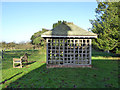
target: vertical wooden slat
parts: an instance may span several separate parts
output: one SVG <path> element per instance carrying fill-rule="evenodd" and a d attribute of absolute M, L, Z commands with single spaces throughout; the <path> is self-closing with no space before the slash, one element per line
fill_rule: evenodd
<path fill-rule="evenodd" d="M 79 40 L 81 39 L 78 39 L 78 64 L 79 62 Z"/>
<path fill-rule="evenodd" d="M 56 39 L 54 39 L 55 41 L 55 62 L 57 62 L 56 57 Z"/>
<path fill-rule="evenodd" d="M 85 64 L 87 64 L 87 48 L 86 50 L 87 43 L 87 39 L 85 39 Z"/>
<path fill-rule="evenodd" d="M 59 40 L 59 61 L 60 59 L 60 38 Z M 60 60 L 59 63 L 60 65 Z"/>
<path fill-rule="evenodd" d="M 86 52 L 87 64 L 89 61 L 89 59 L 87 51 L 89 51 L 87 49 L 88 45 L 88 41 L 87 43 L 88 39 L 86 39 L 86 44 L 87 42 L 86 48 Z"/>
<path fill-rule="evenodd" d="M 65 57 L 64 58 L 65 52 L 64 54 L 65 50 L 64 51 L 65 47 L 65 39 L 63 39 L 63 63 L 64 65 L 64 61 Z"/>
<path fill-rule="evenodd" d="M 46 64 L 48 64 L 48 37 L 46 40 Z"/>
<path fill-rule="evenodd" d="M 67 41 L 67 64 L 68 62 L 68 46 L 69 42 L 68 44 L 68 38 Z"/>
<path fill-rule="evenodd" d="M 68 43 L 67 48 L 67 50 L 69 50 L 69 46 L 68 46 L 70 43 L 68 41 L 69 39 L 67 41 Z M 67 62 L 68 64 L 68 60 L 69 56 L 68 58 L 68 52 L 67 55 Z"/>
<path fill-rule="evenodd" d="M 75 46 L 76 48 L 75 43 L 76 45 L 75 39 L 73 39 L 74 45 L 74 65 L 75 63 L 75 59 L 76 61 L 75 56 Z"/>
<path fill-rule="evenodd" d="M 53 43 L 51 38 L 51 61 L 53 64 L 52 58 L 53 60 L 52 56 L 53 58 L 53 52 L 52 47 Z"/>
<path fill-rule="evenodd" d="M 66 41 L 67 42 L 67 46 L 66 46 L 67 48 L 66 59 L 67 57 L 66 62 L 67 64 L 68 62 L 68 38 Z"/>
<path fill-rule="evenodd" d="M 70 49 L 70 54 L 69 52 L 70 58 L 69 56 L 70 59 L 70 65 L 72 61 L 71 60 L 72 60 L 71 51 L 71 38 L 70 40 L 70 47 L 69 45 Z"/>
<path fill-rule="evenodd" d="M 83 65 L 83 39 L 81 39 L 82 41 L 81 48 L 82 46 L 82 52 L 81 55 L 82 53 L 81 57 L 81 61 Z"/>
<path fill-rule="evenodd" d="M 90 49 L 89 53 L 90 63 L 91 65 L 91 60 L 92 48 L 91 41 L 93 40 L 89 39 L 89 43 Z"/>

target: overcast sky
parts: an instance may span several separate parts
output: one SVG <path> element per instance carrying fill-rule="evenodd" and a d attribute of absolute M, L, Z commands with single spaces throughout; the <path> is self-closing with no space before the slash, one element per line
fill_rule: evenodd
<path fill-rule="evenodd" d="M 13 41 L 17 43 L 23 41 L 30 41 L 30 37 L 36 32 L 42 29 L 43 28 L 52 29 L 53 22 L 54 23 L 55 23 L 59 20 L 64 20 L 69 22 L 73 22 L 76 25 L 84 29 L 89 30 L 87 29 L 92 27 L 92 26 L 89 21 L 89 19 L 95 19 L 95 9 L 97 6 L 97 2 L 3 2 L 2 5 L 2 41 L 11 42 Z"/>

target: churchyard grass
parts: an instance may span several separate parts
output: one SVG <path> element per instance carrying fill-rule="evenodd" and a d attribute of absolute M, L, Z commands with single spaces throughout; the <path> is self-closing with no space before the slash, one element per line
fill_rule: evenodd
<path fill-rule="evenodd" d="M 41 48 L 40 50 L 13 50 L 5 51 L 3 57 L 4 57 L 2 61 L 2 79 L 0 83 L 0 84 L 2 87 L 3 88 L 116 88 L 120 87 L 119 83 L 120 79 L 120 63 L 118 55 L 117 55 L 110 53 L 106 53 L 98 51 L 92 50 L 92 63 L 93 67 L 91 68 L 51 68 L 47 69 L 46 66 L 45 62 L 46 60 L 46 50 Z M 13 68 L 12 66 L 12 62 L 13 58 L 21 58 L 19 57 L 25 54 L 23 53 L 28 53 L 28 61 L 30 61 L 27 66 L 25 63 L 23 66 L 23 68 Z"/>

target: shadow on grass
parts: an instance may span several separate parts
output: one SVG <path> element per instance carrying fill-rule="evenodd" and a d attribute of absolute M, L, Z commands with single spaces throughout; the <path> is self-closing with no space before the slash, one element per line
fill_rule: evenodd
<path fill-rule="evenodd" d="M 95 62 L 95 60 L 91 63 L 93 63 L 93 68 L 50 68 L 46 68 L 46 64 L 44 64 L 40 67 L 28 73 L 22 77 L 18 79 L 14 82 L 10 83 L 10 85 L 6 88 L 65 88 L 63 87 L 70 88 L 107 88 L 117 88 L 119 87 L 118 82 L 118 78 L 120 79 L 120 77 L 118 77 L 118 68 L 120 64 L 118 64 L 118 61 L 112 61 L 104 60 L 100 61 L 96 60 Z"/>
<path fill-rule="evenodd" d="M 20 74 L 22 74 L 22 72 L 21 72 L 19 73 L 18 73 L 8 79 L 7 79 L 2 82 L 0 82 L 0 84 L 3 84 L 7 81 L 11 79 Z"/>
<path fill-rule="evenodd" d="M 104 51 L 99 51 L 92 49 L 92 56 L 95 57 L 100 57 L 98 56 L 105 57 L 119 57 L 119 55 L 112 53 L 102 52 Z"/>
<path fill-rule="evenodd" d="M 35 63 L 37 61 L 28 61 L 28 63 L 24 62 L 23 64 L 23 68 L 24 67 L 31 64 Z"/>

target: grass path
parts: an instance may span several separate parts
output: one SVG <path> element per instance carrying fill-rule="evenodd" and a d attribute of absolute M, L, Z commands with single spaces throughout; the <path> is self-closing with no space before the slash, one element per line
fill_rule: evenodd
<path fill-rule="evenodd" d="M 93 68 L 55 68 L 47 69 L 46 66 L 45 62 L 46 58 L 45 51 L 44 49 L 39 50 L 41 51 L 35 50 L 29 50 L 13 51 L 9 51 L 5 53 L 4 58 L 2 64 L 3 68 L 2 69 L 2 82 L 0 85 L 2 85 L 3 88 L 60 88 L 58 87 L 67 88 L 65 87 L 74 88 L 110 88 L 108 87 L 118 88 L 120 85 L 119 86 L 118 81 L 120 78 L 119 70 L 120 68 L 120 61 L 118 60 L 110 60 L 109 61 L 110 57 L 115 58 L 119 57 L 118 56 L 111 54 L 104 53 L 100 52 L 93 51 L 92 56 L 92 62 Z M 12 65 L 12 58 L 14 57 L 18 58 L 26 52 L 29 54 L 29 61 L 37 61 L 28 65 L 24 65 L 24 67 L 22 68 L 13 68 Z"/>

